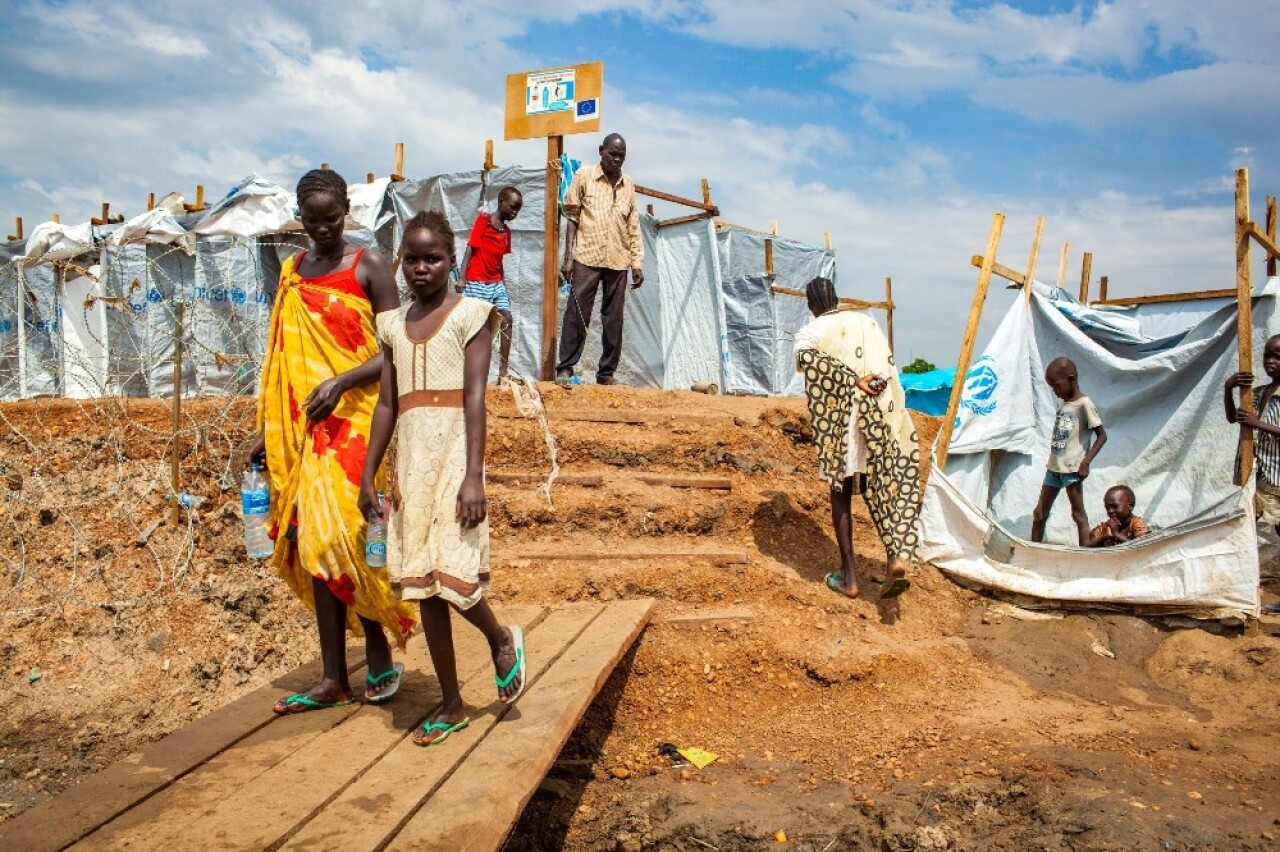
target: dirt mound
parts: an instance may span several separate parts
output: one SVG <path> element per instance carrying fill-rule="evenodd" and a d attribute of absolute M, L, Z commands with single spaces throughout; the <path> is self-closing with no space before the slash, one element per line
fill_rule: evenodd
<path fill-rule="evenodd" d="M 852 602 L 827 591 L 820 579 L 837 564 L 826 490 L 817 480 L 811 431 L 802 402 L 585 387 L 544 389 L 564 473 L 591 477 L 589 485 L 557 484 L 549 502 L 530 485 L 490 484 L 495 600 L 550 605 L 569 600 L 656 596 L 657 619 L 614 673 L 513 833 L 508 849 L 794 849 L 1274 848 L 1278 799 L 1274 690 L 1280 647 L 1270 636 L 1223 637 L 1196 630 L 1169 632 L 1142 619 L 1082 614 L 1036 621 L 957 586 L 927 565 L 913 576 L 913 590 L 897 602 L 877 602 L 870 580 L 883 575 L 884 559 L 861 503 L 855 519 L 859 577 L 868 595 Z M 102 404 L 39 400 L 0 406 L 0 517 L 10 534 L 0 541 L 4 751 L 0 756 L 0 814 L 10 814 L 316 655 L 313 623 L 281 584 L 241 556 L 234 457 L 250 426 L 249 400 L 191 402 L 175 443 L 163 403 Z M 490 396 L 489 470 L 494 473 L 546 473 L 542 432 L 495 390 Z M 166 523 L 170 448 L 178 447 L 182 490 L 205 499 L 177 528 Z M 678 765 L 657 751 L 662 742 L 708 749 L 720 757 L 704 770 Z M 917 431 L 927 447 L 940 422 L 920 416 Z M 555 553 L 598 553 L 597 562 L 556 560 Z"/>

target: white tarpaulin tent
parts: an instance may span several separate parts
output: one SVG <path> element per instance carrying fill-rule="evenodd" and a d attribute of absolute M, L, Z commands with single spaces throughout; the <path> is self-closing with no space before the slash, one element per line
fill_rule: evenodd
<path fill-rule="evenodd" d="M 40 396 L 169 396 L 172 392 L 178 306 L 182 305 L 182 391 L 186 394 L 253 394 L 281 260 L 305 242 L 295 216 L 296 198 L 290 190 L 251 174 L 206 210 L 185 214 L 181 197 L 166 198 L 157 209 L 118 226 L 40 224 L 28 240 L 0 245 L 0 399 Z M 771 295 L 763 277 L 765 235 L 736 229 L 718 231 L 709 219 L 659 227 L 656 218 L 641 214 L 646 253 L 644 287 L 628 292 L 619 380 L 633 386 L 670 389 L 710 380 L 729 391 L 765 395 L 796 391 L 790 359 L 791 336 L 808 318 L 803 299 Z M 525 375 L 538 376 L 540 364 L 545 172 L 540 169 L 504 168 L 490 171 L 484 183 L 479 172 L 351 185 L 347 240 L 394 257 L 405 222 L 422 209 L 445 213 L 456 233 L 459 260 L 479 208 L 492 209 L 501 186 L 515 185 L 524 195 L 523 211 L 513 224 L 513 251 L 504 264 L 514 315 L 512 366 Z M 815 274 L 835 278 L 835 253 L 773 236 L 776 280 L 800 287 Z M 579 374 L 591 382 L 600 353 L 600 321 L 593 317 Z M 74 266 L 54 268 L 53 261 L 70 261 Z M 570 302 L 561 295 L 561 317 Z"/>
<path fill-rule="evenodd" d="M 1221 404 L 1223 380 L 1236 368 L 1236 310 L 1234 301 L 1224 299 L 1118 308 L 1090 308 L 1061 290 L 1036 284 L 1030 301 L 1018 296 L 984 353 L 969 370 L 945 470 L 932 472 L 924 498 L 921 557 L 957 577 L 1003 591 L 1058 601 L 1124 603 L 1211 617 L 1257 613 L 1259 568 L 1250 488 L 1232 484 L 1238 429 L 1226 423 Z M 1063 355 L 1077 364 L 1081 389 L 1096 402 L 1109 438 L 1083 487 L 1091 525 L 1105 519 L 1101 498 L 1108 487 L 1123 483 L 1135 490 L 1138 514 L 1154 529 L 1150 536 L 1108 549 L 1074 547 L 1075 532 L 1065 494 L 1060 494 L 1049 521 L 1044 545 L 1029 542 L 1031 517 L 1045 472 L 1056 400 L 1043 378 L 1046 363 Z M 1255 365 L 1267 337 L 1280 331 L 1276 307 L 1277 282 L 1273 278 L 1253 300 Z"/>

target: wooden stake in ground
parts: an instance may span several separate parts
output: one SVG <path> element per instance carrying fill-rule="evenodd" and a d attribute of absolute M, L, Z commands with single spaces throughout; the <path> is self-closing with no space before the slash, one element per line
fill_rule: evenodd
<path fill-rule="evenodd" d="M 1037 218 L 1036 226 L 1028 261 L 1023 294 L 1025 299 L 1030 302 L 1035 280 L 1034 276 L 1044 227 L 1044 216 Z"/>
<path fill-rule="evenodd" d="M 890 277 L 885 277 L 885 300 L 888 305 L 887 312 L 887 338 L 891 356 L 894 356 L 894 312 L 895 308 L 893 300 L 892 289 L 892 282 Z"/>
<path fill-rule="evenodd" d="M 1056 284 L 1057 289 L 1062 289 L 1065 284 L 1066 280 L 1067 267 L 1069 255 L 1069 243 L 1064 243 L 1061 251 L 1060 262 Z"/>
<path fill-rule="evenodd" d="M 558 343 L 558 299 L 560 216 L 558 197 L 561 167 L 560 160 L 564 150 L 562 135 L 547 136 L 547 156 L 545 186 L 544 239 L 544 274 L 541 317 L 541 380 L 554 380 Z"/>
<path fill-rule="evenodd" d="M 1252 293 L 1250 259 L 1250 227 L 1248 171 L 1246 167 L 1236 170 L 1235 199 L 1236 270 L 1237 321 L 1239 370 L 1252 373 Z M 1241 425 L 1239 439 L 1238 466 L 1235 477 L 1236 484 L 1245 485 L 1252 474 L 1254 442 L 1253 429 Z M 1241 388 L 1238 411 L 1253 411 L 1252 391 Z"/>
<path fill-rule="evenodd" d="M 180 301 L 176 303 L 175 318 L 175 346 L 173 368 L 172 440 L 171 447 L 171 494 L 170 521 L 173 526 L 179 526 L 181 519 L 181 508 L 179 500 L 180 491 L 180 458 L 179 437 L 181 425 L 181 407 L 184 307 Z"/>
<path fill-rule="evenodd" d="M 1274 244 L 1277 238 L 1277 199 L 1269 194 L 1266 198 L 1266 218 L 1265 222 L 1266 234 Z M 1266 274 L 1268 278 L 1277 276 L 1277 258 L 1269 252 L 1266 263 Z"/>
<path fill-rule="evenodd" d="M 1091 252 L 1085 252 L 1083 255 L 1079 299 L 1082 304 L 1088 304 L 1090 284 L 1091 270 L 1093 256 Z"/>
<path fill-rule="evenodd" d="M 958 361 L 952 390 L 937 446 L 937 469 L 944 468 L 958 410 L 985 300 L 1005 219 L 1004 214 L 997 212 L 993 216 L 988 243 L 983 256 L 974 295 Z"/>

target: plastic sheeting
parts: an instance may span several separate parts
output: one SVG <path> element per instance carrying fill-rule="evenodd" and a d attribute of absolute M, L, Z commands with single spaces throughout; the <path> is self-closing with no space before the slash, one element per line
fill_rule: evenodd
<path fill-rule="evenodd" d="M 944 473 L 934 473 L 926 489 L 921 556 L 953 574 L 1003 590 L 1059 600 L 1155 604 L 1217 615 L 1256 612 L 1258 564 L 1249 493 L 1231 482 L 1238 430 L 1225 424 L 1221 403 L 1223 379 L 1236 368 L 1235 302 L 1224 300 L 1185 303 L 1179 312 L 1154 311 L 1157 321 L 1148 326 L 1142 307 L 1111 316 L 1079 304 L 1069 294 L 1037 283 L 1031 301 L 1017 298 L 987 348 L 966 375 L 960 415 Z M 1025 541 L 1046 466 L 1056 401 L 1043 378 L 1046 363 L 1062 355 L 1076 362 L 1081 390 L 1096 403 L 1109 437 L 1084 484 L 1085 506 L 1093 525 L 1103 520 L 1102 496 L 1111 485 L 1126 484 L 1136 492 L 1136 512 L 1157 532 L 1114 549 L 1088 550 L 1075 547 L 1076 533 L 1064 494 L 1051 512 L 1044 546 Z M 1262 343 L 1280 329 L 1274 278 L 1254 300 L 1255 364 L 1260 364 Z"/>
<path fill-rule="evenodd" d="M 955 378 L 955 368 L 941 368 L 918 374 L 900 373 L 900 381 L 905 393 L 905 400 L 908 408 L 933 416 L 940 417 L 945 415 Z"/>
<path fill-rule="evenodd" d="M 294 193 L 252 174 L 205 212 L 184 214 L 178 196 L 119 227 L 38 227 L 39 240 L 5 247 L 0 314 L 0 387 L 8 398 L 45 394 L 167 396 L 172 392 L 177 303 L 184 307 L 182 393 L 227 394 L 254 393 L 280 262 L 306 243 L 295 217 Z M 623 348 L 617 379 L 639 387 L 682 388 L 708 380 L 732 392 L 756 394 L 799 393 L 799 380 L 790 361 L 793 335 L 809 318 L 802 298 L 771 295 L 763 276 L 765 235 L 734 229 L 717 232 L 709 219 L 659 228 L 652 216 L 640 215 L 646 254 L 644 286 L 626 293 Z M 543 285 L 545 172 L 541 169 L 505 168 L 490 171 L 485 182 L 478 171 L 411 180 L 351 185 L 347 239 L 356 245 L 375 246 L 393 260 L 407 219 L 425 209 L 444 213 L 455 232 L 459 260 L 478 212 L 493 210 L 501 187 L 516 186 L 525 198 L 521 214 L 512 224 L 512 252 L 503 262 L 513 315 L 512 367 L 528 376 L 540 374 Z M 834 254 L 774 236 L 776 281 L 799 287 L 816 274 L 835 278 Z M 73 259 L 80 266 L 96 263 L 101 250 L 100 280 L 74 278 L 59 286 L 48 260 Z M 579 374 L 590 382 L 601 354 L 599 316 L 592 316 Z M 571 305 L 558 292 L 557 322 Z M 34 266 L 12 262 L 26 248 Z M 4 332 L 4 315 L 12 316 L 10 332 Z M 402 298 L 409 295 L 400 277 Z"/>

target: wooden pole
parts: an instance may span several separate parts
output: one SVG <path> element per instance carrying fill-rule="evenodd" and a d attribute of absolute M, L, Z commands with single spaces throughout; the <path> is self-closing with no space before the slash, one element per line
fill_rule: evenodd
<path fill-rule="evenodd" d="M 485 145 L 485 156 L 483 170 L 487 172 L 496 168 L 493 156 L 494 150 L 494 144 L 492 139 L 487 139 Z"/>
<path fill-rule="evenodd" d="M 774 247 L 772 239 L 764 239 L 764 254 L 765 276 L 768 278 L 774 278 L 774 260 L 773 249 Z"/>
<path fill-rule="evenodd" d="M 1103 302 L 1107 301 L 1109 279 L 1106 275 L 1100 277 L 1100 284 L 1099 299 L 1098 301 Z"/>
<path fill-rule="evenodd" d="M 173 366 L 172 441 L 171 448 L 171 492 L 170 521 L 173 526 L 179 526 L 181 519 L 179 497 L 181 493 L 180 484 L 180 458 L 179 437 L 181 425 L 181 414 L 184 304 L 178 301 L 175 313 L 175 350 Z"/>
<path fill-rule="evenodd" d="M 51 221 L 56 224 L 60 224 L 60 214 L 54 213 L 52 216 Z"/>
<path fill-rule="evenodd" d="M 1248 231 L 1250 221 L 1248 171 L 1246 167 L 1236 170 L 1235 203 L 1236 265 L 1238 358 L 1240 371 L 1252 373 L 1252 291 L 1250 261 L 1250 237 Z M 1239 437 L 1238 468 L 1236 472 L 1235 481 L 1237 485 L 1245 485 L 1252 475 L 1254 443 L 1254 429 L 1241 425 Z M 1253 412 L 1252 393 L 1248 388 L 1241 388 L 1238 411 Z"/>
<path fill-rule="evenodd" d="M 374 172 L 368 172 L 366 176 L 366 183 L 370 184 L 375 183 L 376 177 Z"/>
<path fill-rule="evenodd" d="M 983 308 L 989 285 L 1005 218 L 1002 213 L 997 212 L 993 216 L 988 242 L 979 273 L 972 304 L 956 369 L 955 377 L 947 411 L 938 441 L 937 466 L 940 470 L 944 468 L 958 410 Z"/>
<path fill-rule="evenodd" d="M 831 234 L 828 230 L 827 232 L 824 232 L 824 245 L 826 251 L 832 251 L 833 245 Z"/>
<path fill-rule="evenodd" d="M 15 234 L 9 235 L 9 240 L 12 241 L 22 240 L 24 235 L 23 228 L 23 221 L 22 217 L 15 217 Z"/>
<path fill-rule="evenodd" d="M 326 162 L 322 162 L 320 166 L 321 170 L 329 171 L 328 170 L 330 169 L 330 164 Z"/>
<path fill-rule="evenodd" d="M 1067 266 L 1069 254 L 1069 243 L 1064 243 L 1062 248 L 1056 286 L 1058 289 L 1062 289 L 1066 280 Z"/>
<path fill-rule="evenodd" d="M 779 233 L 779 225 L 778 220 L 771 220 L 770 231 L 770 235 L 777 236 Z"/>
<path fill-rule="evenodd" d="M 1024 288 L 1024 299 L 1030 301 L 1035 279 L 1034 277 L 1044 226 L 1044 216 L 1039 216 L 1037 221 L 1029 256 Z"/>
<path fill-rule="evenodd" d="M 714 206 L 712 199 L 711 192 L 708 179 L 702 177 L 701 182 L 701 186 L 703 199 L 703 203 L 709 208 Z"/>
<path fill-rule="evenodd" d="M 405 179 L 404 174 L 404 142 L 395 142 L 395 153 L 394 166 L 391 179 L 394 183 Z"/>
<path fill-rule="evenodd" d="M 646 210 L 649 216 L 656 217 L 654 205 L 651 204 L 646 205 Z"/>
<path fill-rule="evenodd" d="M 152 211 L 155 207 L 155 193 L 151 191 L 148 195 L 147 211 Z"/>
<path fill-rule="evenodd" d="M 887 310 L 887 336 L 891 357 L 894 353 L 894 305 L 892 293 L 892 282 L 891 277 L 885 277 L 885 300 L 890 306 Z"/>
<path fill-rule="evenodd" d="M 1090 284 L 1092 259 L 1093 257 L 1091 252 L 1085 252 L 1083 255 L 1079 299 L 1082 304 L 1088 304 Z"/>
<path fill-rule="evenodd" d="M 1266 216 L 1265 225 L 1267 235 L 1274 244 L 1277 238 L 1277 199 L 1269 194 L 1266 198 Z M 1266 274 L 1268 278 L 1277 276 L 1277 258 L 1269 253 L 1266 262 Z"/>
<path fill-rule="evenodd" d="M 554 380 L 558 345 L 558 293 L 560 218 L 558 199 L 560 168 L 560 159 L 564 150 L 563 135 L 547 136 L 547 157 L 545 183 L 544 243 L 544 275 L 541 320 L 541 380 Z"/>

